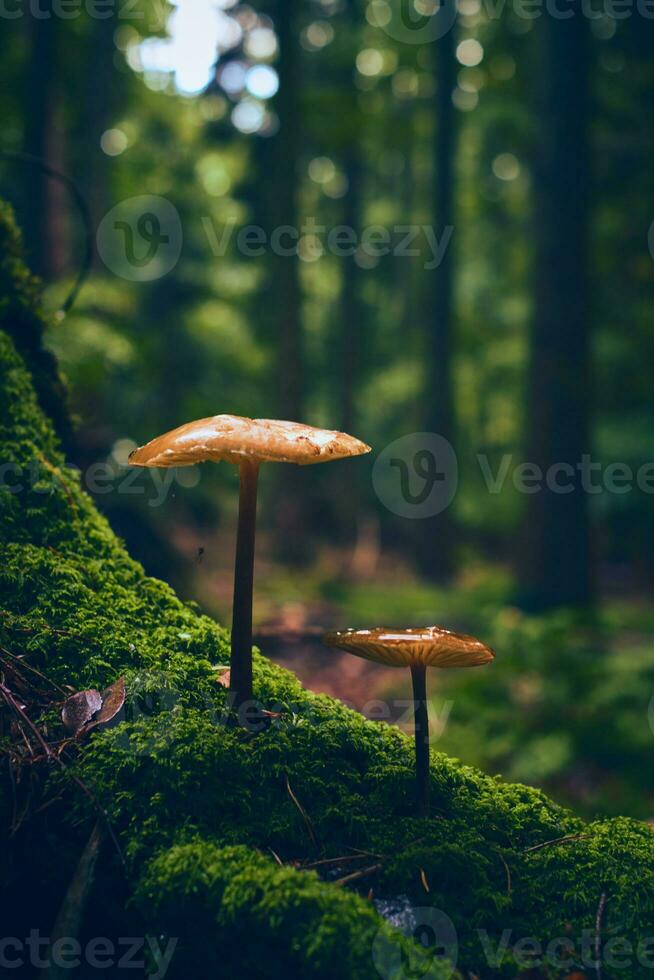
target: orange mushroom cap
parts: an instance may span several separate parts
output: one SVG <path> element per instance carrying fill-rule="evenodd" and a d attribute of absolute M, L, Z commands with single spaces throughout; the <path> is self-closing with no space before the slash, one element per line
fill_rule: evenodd
<path fill-rule="evenodd" d="M 327 645 L 343 649 L 365 659 L 394 667 L 431 666 L 442 668 L 467 667 L 483 665 L 493 660 L 495 656 L 494 651 L 474 637 L 454 632 L 439 626 L 422 628 L 397 630 L 380 628 L 369 630 L 350 630 L 328 633 L 323 638 Z"/>
<path fill-rule="evenodd" d="M 218 415 L 185 424 L 154 439 L 130 454 L 128 463 L 139 466 L 164 467 L 191 465 L 206 461 L 225 461 L 237 465 L 247 460 L 255 462 L 281 462 L 305 465 L 361 455 L 371 451 L 369 446 L 355 438 L 342 432 L 322 429 L 294 422 L 264 419 L 253 419 L 230 415 Z"/>

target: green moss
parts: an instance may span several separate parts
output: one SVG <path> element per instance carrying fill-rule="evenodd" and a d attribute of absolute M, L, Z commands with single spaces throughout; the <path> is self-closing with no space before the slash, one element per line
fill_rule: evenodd
<path fill-rule="evenodd" d="M 181 907 L 192 924 L 179 951 L 189 974 L 255 978 L 284 977 L 348 978 L 362 980 L 371 976 L 373 954 L 392 976 L 393 957 L 404 956 L 404 965 L 416 976 L 425 975 L 425 964 L 417 950 L 379 919 L 372 906 L 347 891 L 322 883 L 312 871 L 300 874 L 240 845 L 222 848 L 205 842 L 195 842 L 171 848 L 152 862 L 139 887 L 138 898 L 156 911 L 158 924 L 173 935 L 178 927 Z M 452 976 L 449 964 L 430 964 L 429 976 L 436 980 Z M 217 933 L 230 937 L 229 943 L 207 944 L 206 937 Z"/>
<path fill-rule="evenodd" d="M 125 673 L 129 695 L 125 720 L 114 728 L 94 733 L 80 752 L 75 771 L 108 814 L 127 861 L 127 924 L 137 912 L 149 929 L 181 938 L 170 976 L 378 977 L 374 958 L 382 948 L 388 976 L 409 976 L 401 958 L 419 954 L 385 923 L 365 895 L 371 887 L 379 900 L 405 896 L 416 908 L 441 910 L 457 929 L 459 969 L 483 976 L 516 976 L 524 967 L 510 950 L 516 940 L 532 938 L 545 946 L 560 936 L 576 943 L 581 956 L 589 929 L 593 935 L 601 894 L 607 895 L 601 922 L 603 940 L 617 936 L 636 946 L 654 932 L 654 837 L 645 825 L 621 819 L 587 825 L 536 790 L 490 778 L 436 752 L 432 761 L 432 818 L 414 818 L 412 743 L 395 728 L 366 721 L 334 700 L 304 691 L 294 676 L 255 656 L 255 691 L 263 703 L 281 716 L 257 734 L 226 724 L 224 687 L 217 683 L 216 665 L 228 662 L 227 633 L 176 597 L 167 585 L 145 577 L 80 488 L 78 476 L 64 464 L 51 424 L 40 409 L 27 368 L 8 335 L 0 330 L 0 429 L 5 467 L 0 485 L 0 644 L 63 685 L 101 687 Z M 64 793 L 59 824 L 50 819 L 46 844 L 55 859 L 62 835 L 80 849 L 95 813 L 92 803 L 66 775 L 52 775 L 49 790 Z M 337 873 L 356 867 L 380 865 L 357 882 L 362 895 L 295 868 L 300 863 L 357 854 L 362 861 L 344 862 Z M 633 958 L 626 974 L 605 963 L 603 976 L 649 977 L 651 971 Z M 49 872 L 24 865 L 6 872 L 8 888 L 32 874 L 42 880 Z M 102 883 L 105 894 L 118 894 L 121 868 L 114 857 Z M 2 819 L 8 821 L 11 804 L 6 779 L 2 785 Z M 450 968 L 437 962 L 429 977 L 447 976 Z M 566 842 L 538 846 L 567 835 Z"/>
<path fill-rule="evenodd" d="M 46 320 L 41 304 L 41 285 L 25 266 L 22 257 L 22 240 L 10 206 L 0 199 L 0 328 L 10 336 L 29 367 L 39 402 L 51 420 L 59 437 L 67 444 L 71 434 L 71 424 L 66 402 L 66 393 L 60 377 L 55 359 L 42 343 Z"/>

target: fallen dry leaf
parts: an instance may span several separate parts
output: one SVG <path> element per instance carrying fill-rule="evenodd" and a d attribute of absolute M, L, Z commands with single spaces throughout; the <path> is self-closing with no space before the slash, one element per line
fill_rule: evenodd
<path fill-rule="evenodd" d="M 64 704 L 61 713 L 62 720 L 66 728 L 76 736 L 87 733 L 96 727 L 108 724 L 119 712 L 124 705 L 125 697 L 125 679 L 121 677 L 101 693 L 95 689 L 79 692 L 68 698 Z"/>
<path fill-rule="evenodd" d="M 61 715 L 64 726 L 76 736 L 102 706 L 102 697 L 99 691 L 92 689 L 87 691 L 78 692 L 67 699 L 62 708 Z"/>
<path fill-rule="evenodd" d="M 105 725 L 115 717 L 124 705 L 126 692 L 125 687 L 125 677 L 121 677 L 102 692 L 102 706 L 92 720 L 90 727 Z"/>

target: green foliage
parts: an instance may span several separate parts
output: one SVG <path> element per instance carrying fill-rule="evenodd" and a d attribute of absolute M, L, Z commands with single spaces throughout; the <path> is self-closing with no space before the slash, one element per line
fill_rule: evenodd
<path fill-rule="evenodd" d="M 373 953 L 381 936 L 387 950 L 417 958 L 419 952 L 388 927 L 365 898 L 294 867 L 295 862 L 364 852 L 381 867 L 360 882 L 384 900 L 404 896 L 416 907 L 442 909 L 458 930 L 458 967 L 490 975 L 484 948 L 499 946 L 508 929 L 511 941 L 532 936 L 544 944 L 561 935 L 577 942 L 594 924 L 600 895 L 606 893 L 603 929 L 635 944 L 647 937 L 654 917 L 654 838 L 647 827 L 625 818 L 586 825 L 535 789 L 501 782 L 435 753 L 431 762 L 433 816 L 420 820 L 413 815 L 413 761 L 411 741 L 394 727 L 369 722 L 331 699 L 304 691 L 292 675 L 255 656 L 255 690 L 263 705 L 282 714 L 256 733 L 230 724 L 215 667 L 227 661 L 226 631 L 178 600 L 167 585 L 146 577 L 98 514 L 58 450 L 52 428 L 38 406 L 28 372 L 8 335 L 0 332 L 0 432 L 5 458 L 15 469 L 0 491 L 0 644 L 61 684 L 102 686 L 124 673 L 130 694 L 125 721 L 90 737 L 80 754 L 74 771 L 107 813 L 126 856 L 129 891 L 146 924 L 182 939 L 181 952 L 172 969 L 180 976 L 246 976 L 376 977 Z M 66 821 L 51 825 L 47 841 L 54 859 L 44 867 L 10 869 L 4 887 L 16 888 L 15 874 L 43 881 L 55 872 L 59 835 L 73 835 L 81 844 L 96 811 L 66 773 L 51 776 L 51 788 L 64 792 Z M 515 976 L 523 966 L 509 948 L 501 953 L 491 975 Z M 120 894 L 120 869 L 116 861 L 103 882 L 104 895 Z M 0 795 L 0 816 L 8 823 L 12 803 L 5 778 Z M 434 964 L 430 977 L 448 976 L 446 964 Z M 650 975 L 633 962 L 631 977 Z M 34 466 L 39 479 L 25 478 Z M 565 836 L 569 841 L 540 846 Z"/>

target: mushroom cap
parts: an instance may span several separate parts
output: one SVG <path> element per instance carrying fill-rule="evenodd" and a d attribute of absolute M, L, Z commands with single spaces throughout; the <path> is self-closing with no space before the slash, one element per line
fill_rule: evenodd
<path fill-rule="evenodd" d="M 467 667 L 483 665 L 493 660 L 495 656 L 494 651 L 474 637 L 454 632 L 438 626 L 421 628 L 396 630 L 380 628 L 369 630 L 350 630 L 328 633 L 324 636 L 324 642 L 328 645 L 346 650 L 360 657 L 392 667 L 432 666 L 442 668 Z"/>
<path fill-rule="evenodd" d="M 246 460 L 258 462 L 284 462 L 305 465 L 365 454 L 370 451 L 370 447 L 356 438 L 341 432 L 316 428 L 295 422 L 263 419 L 253 419 L 230 415 L 218 415 L 185 424 L 154 439 L 130 454 L 128 463 L 139 466 L 162 467 L 191 465 L 206 461 L 226 461 L 237 465 Z"/>

